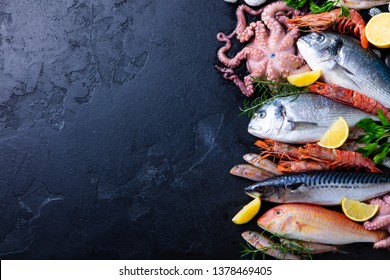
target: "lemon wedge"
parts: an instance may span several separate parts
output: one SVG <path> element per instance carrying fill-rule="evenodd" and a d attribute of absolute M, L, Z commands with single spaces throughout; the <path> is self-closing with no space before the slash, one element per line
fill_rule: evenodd
<path fill-rule="evenodd" d="M 379 205 L 372 205 L 357 201 L 357 200 L 348 199 L 344 197 L 341 202 L 341 206 L 344 213 L 348 218 L 355 221 L 362 222 L 366 221 L 373 217 L 377 212 L 379 209 Z"/>
<path fill-rule="evenodd" d="M 365 29 L 365 34 L 369 42 L 373 45 L 379 48 L 390 48 L 390 12 L 381 13 L 372 17 L 368 22 Z"/>
<path fill-rule="evenodd" d="M 349 128 L 348 124 L 344 118 L 340 117 L 330 126 L 330 127 L 325 133 L 322 137 L 318 143 L 319 146 L 327 148 L 337 148 L 344 144 L 344 143 L 347 139 L 349 134 Z"/>
<path fill-rule="evenodd" d="M 256 198 L 242 208 L 232 219 L 233 223 L 238 224 L 244 224 L 248 222 L 253 218 L 254 218 L 259 211 L 261 205 L 261 201 L 259 197 L 256 197 Z"/>
<path fill-rule="evenodd" d="M 321 77 L 322 73 L 321 69 L 317 70 L 315 70 L 307 72 L 291 75 L 287 77 L 288 82 L 298 87 L 302 87 L 307 86 L 313 83 L 319 79 Z"/>

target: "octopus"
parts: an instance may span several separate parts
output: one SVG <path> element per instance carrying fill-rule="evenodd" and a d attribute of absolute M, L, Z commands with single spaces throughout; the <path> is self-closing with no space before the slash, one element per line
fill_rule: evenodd
<path fill-rule="evenodd" d="M 375 217 L 371 220 L 364 223 L 364 227 L 368 230 L 376 230 L 381 229 L 386 230 L 390 233 L 390 193 L 380 198 L 375 198 L 370 200 L 370 204 L 379 205 L 379 210 Z M 373 247 L 377 249 L 380 248 L 385 248 L 390 249 L 390 235 L 388 237 L 375 243 Z"/>
<path fill-rule="evenodd" d="M 233 82 L 241 91 L 246 96 L 251 96 L 254 92 L 253 78 L 265 78 L 272 81 L 277 81 L 290 75 L 309 71 L 311 70 L 302 57 L 297 53 L 296 42 L 300 35 L 298 28 L 288 23 L 287 19 L 291 16 L 299 15 L 301 12 L 297 11 L 280 1 L 272 3 L 258 10 L 254 10 L 248 6 L 244 5 L 240 5 L 237 9 L 236 13 L 237 17 L 237 25 L 234 31 L 230 35 L 226 35 L 222 32 L 217 33 L 217 39 L 226 44 L 217 51 L 219 61 L 227 67 L 215 66 L 219 71 L 223 73 L 224 78 Z M 240 43 L 247 43 L 247 45 L 232 58 L 227 55 L 232 46 L 231 40 L 235 34 Z M 239 76 L 235 74 L 234 70 L 241 65 L 246 60 L 246 68 L 250 74 L 246 75 L 242 80 Z M 255 16 L 261 15 L 261 19 L 247 24 L 245 13 Z"/>

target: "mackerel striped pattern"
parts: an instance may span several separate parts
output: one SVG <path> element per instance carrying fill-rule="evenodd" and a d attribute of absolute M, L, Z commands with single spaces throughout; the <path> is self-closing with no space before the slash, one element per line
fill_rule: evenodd
<path fill-rule="evenodd" d="M 390 183 L 390 176 L 383 174 L 379 173 L 359 172 L 306 172 L 290 174 L 285 175 L 274 178 L 275 184 L 279 180 L 284 186 L 288 186 L 292 184 L 303 183 L 308 186 L 322 186 L 327 187 L 336 186 L 348 186 L 353 187 L 358 185 L 373 184 L 377 184 Z"/>
<path fill-rule="evenodd" d="M 365 201 L 375 197 L 381 196 L 390 192 L 390 175 L 377 173 L 361 172 L 331 172 L 317 171 L 313 172 L 295 173 L 273 177 L 262 181 L 248 187 L 244 190 L 250 195 L 261 195 L 262 200 L 278 203 L 308 203 L 320 205 L 339 205 L 343 197 L 361 201 Z"/>

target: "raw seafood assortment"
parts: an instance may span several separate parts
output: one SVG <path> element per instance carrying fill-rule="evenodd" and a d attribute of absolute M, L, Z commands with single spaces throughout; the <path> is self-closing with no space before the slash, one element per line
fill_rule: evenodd
<path fill-rule="evenodd" d="M 368 155 L 379 152 L 384 162 L 388 161 L 387 153 L 390 149 L 389 136 L 382 136 L 374 143 L 364 140 L 369 130 L 379 129 L 386 130 L 379 125 L 370 126 L 370 122 L 382 123 L 383 127 L 390 127 L 390 69 L 386 66 L 389 55 L 383 61 L 376 53 L 381 53 L 368 42 L 366 35 L 366 22 L 358 11 L 389 3 L 389 1 L 342 0 L 340 9 L 333 6 L 324 11 L 315 14 L 311 11 L 288 6 L 285 2 L 244 1 L 251 6 L 238 5 L 236 9 L 237 26 L 229 36 L 222 32 L 217 34 L 217 39 L 225 44 L 216 52 L 220 64 L 215 66 L 224 78 L 233 82 L 246 97 L 261 95 L 257 86 L 262 83 L 268 88 L 272 96 L 250 104 L 255 104 L 248 126 L 248 132 L 257 138 L 253 145 L 259 149 L 258 153 L 247 153 L 242 158 L 247 163 L 236 165 L 230 170 L 231 174 L 256 182 L 245 188 L 245 194 L 278 205 L 261 214 L 256 223 L 264 232 L 244 231 L 242 237 L 252 249 L 245 248 L 244 255 L 255 252 L 260 252 L 278 259 L 301 259 L 328 252 L 345 252 L 339 245 L 364 242 L 373 243 L 374 248 L 390 249 L 390 176 L 387 170 L 377 165 Z M 364 223 L 353 221 L 340 211 L 331 210 L 326 207 L 341 205 L 345 199 L 354 200 L 378 205 Z M 322 147 L 320 141 L 333 122 L 342 116 L 349 128 L 347 142 L 336 147 Z M 319 81 L 312 81 L 297 92 L 281 92 L 279 84 L 294 74 L 306 73 L 312 70 L 321 70 Z M 236 55 L 230 56 L 234 37 L 245 46 Z M 242 77 L 237 70 L 244 61 L 248 74 Z M 369 15 L 373 16 L 381 12 L 380 8 L 373 8 Z M 248 24 L 247 15 L 255 20 Z"/>
<path fill-rule="evenodd" d="M 253 81 L 253 77 L 266 77 L 271 80 L 277 80 L 281 77 L 285 78 L 290 74 L 308 71 L 309 67 L 305 64 L 303 59 L 300 55 L 296 53 L 296 41 L 299 36 L 299 31 L 297 27 L 294 27 L 286 22 L 289 14 L 300 13 L 289 7 L 283 2 L 277 2 L 266 5 L 264 9 L 254 10 L 244 5 L 237 7 L 237 25 L 234 31 L 229 36 L 221 32 L 216 36 L 218 40 L 226 44 L 219 49 L 217 54 L 219 61 L 226 67 L 216 66 L 217 69 L 223 73 L 225 79 L 233 81 L 239 88 L 244 95 L 251 96 L 254 92 Z M 248 43 L 245 47 L 232 58 L 227 55 L 232 45 L 231 40 L 234 34 L 241 43 Z M 242 80 L 234 73 L 234 69 L 241 65 L 245 60 L 249 74 Z M 261 20 L 247 24 L 245 13 L 257 16 L 261 15 Z"/>

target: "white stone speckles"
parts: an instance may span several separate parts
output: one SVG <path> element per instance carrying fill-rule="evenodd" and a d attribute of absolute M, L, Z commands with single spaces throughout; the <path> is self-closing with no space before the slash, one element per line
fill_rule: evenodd
<path fill-rule="evenodd" d="M 258 6 L 266 2 L 266 0 L 244 0 L 246 3 L 247 4 L 251 6 Z"/>
<path fill-rule="evenodd" d="M 369 15 L 372 17 L 381 13 L 383 12 L 379 9 L 380 8 L 374 7 L 369 10 Z"/>
<path fill-rule="evenodd" d="M 381 52 L 379 50 L 375 49 L 373 49 L 373 51 L 380 59 L 381 55 Z"/>

